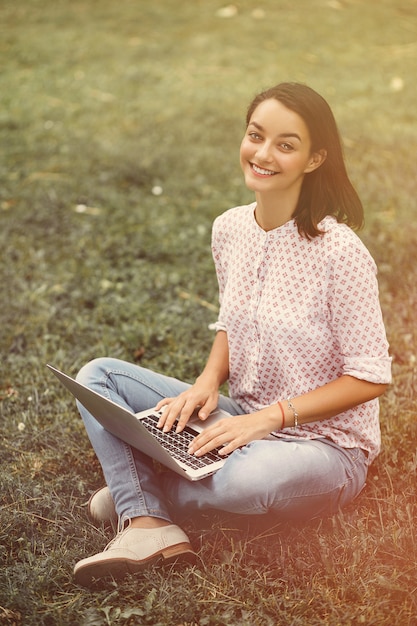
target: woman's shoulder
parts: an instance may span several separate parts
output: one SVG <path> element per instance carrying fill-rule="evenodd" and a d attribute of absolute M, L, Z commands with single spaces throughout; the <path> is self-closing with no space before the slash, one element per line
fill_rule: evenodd
<path fill-rule="evenodd" d="M 254 213 L 255 203 L 250 203 L 252 204 L 237 206 L 229 209 L 215 218 L 213 225 L 213 229 L 218 229 L 229 228 L 236 226 L 240 228 L 246 224 L 252 224 L 254 221 Z"/>
<path fill-rule="evenodd" d="M 355 257 L 365 259 L 372 265 L 376 265 L 368 249 L 358 235 L 348 225 L 339 222 L 332 216 L 327 216 L 320 222 L 319 226 L 324 232 L 322 239 L 323 244 L 330 256 L 341 259 L 348 257 L 350 258 Z"/>
<path fill-rule="evenodd" d="M 320 229 L 324 232 L 323 239 L 328 243 L 332 243 L 342 245 L 353 245 L 366 248 L 358 235 L 353 231 L 351 227 L 344 223 L 338 222 L 334 216 L 326 216 L 318 225 Z"/>

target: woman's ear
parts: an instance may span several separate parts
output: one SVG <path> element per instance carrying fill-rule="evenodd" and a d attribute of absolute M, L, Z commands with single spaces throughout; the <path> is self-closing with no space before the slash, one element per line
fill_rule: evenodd
<path fill-rule="evenodd" d="M 326 160 L 327 156 L 327 150 L 323 149 L 316 152 L 312 153 L 309 163 L 306 169 L 305 168 L 305 173 L 309 173 L 315 170 L 322 165 L 322 163 Z"/>

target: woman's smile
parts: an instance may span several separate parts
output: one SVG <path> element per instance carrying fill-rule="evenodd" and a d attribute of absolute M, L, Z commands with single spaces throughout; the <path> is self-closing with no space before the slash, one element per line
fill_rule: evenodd
<path fill-rule="evenodd" d="M 252 170 L 256 175 L 263 176 L 272 176 L 278 174 L 278 172 L 262 168 L 254 163 L 250 163 L 250 166 Z"/>

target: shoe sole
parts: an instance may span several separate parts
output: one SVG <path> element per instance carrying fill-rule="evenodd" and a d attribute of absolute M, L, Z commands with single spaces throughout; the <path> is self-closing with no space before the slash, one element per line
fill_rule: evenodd
<path fill-rule="evenodd" d="M 152 555 L 147 559 L 139 560 L 119 559 L 110 559 L 84 565 L 74 569 L 74 579 L 77 584 L 87 587 L 93 585 L 95 581 L 110 576 L 116 580 L 124 577 L 129 574 L 134 574 L 139 573 L 151 566 L 157 564 L 166 565 L 176 563 L 183 563 L 192 565 L 196 562 L 197 556 L 189 543 L 181 543 L 176 545 L 168 547 Z"/>

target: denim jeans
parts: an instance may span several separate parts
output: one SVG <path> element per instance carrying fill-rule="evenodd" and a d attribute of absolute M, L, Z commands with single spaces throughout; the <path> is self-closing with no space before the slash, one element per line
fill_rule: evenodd
<path fill-rule="evenodd" d="M 333 513 L 353 500 L 363 488 L 367 473 L 367 456 L 360 448 L 344 449 L 327 439 L 308 440 L 299 438 L 256 440 L 232 453 L 222 468 L 213 475 L 200 481 L 191 482 L 171 471 L 156 471 L 152 460 L 105 430 L 82 405 L 78 404 L 88 435 L 100 462 L 121 523 L 138 516 L 153 516 L 172 521 L 177 514 L 194 510 L 216 509 L 240 514 L 255 515 L 273 512 L 281 519 L 306 519 Z M 183 382 L 123 361 L 111 358 L 100 358 L 92 361 L 82 368 L 76 379 L 101 394 L 136 413 L 153 406 L 162 398 L 176 396 L 190 385 Z M 234 415 L 242 414 L 243 410 L 230 398 L 221 395 L 218 406 Z"/>

